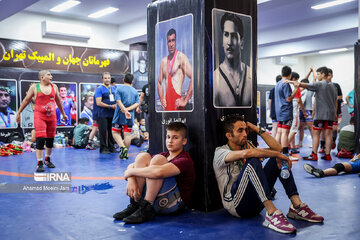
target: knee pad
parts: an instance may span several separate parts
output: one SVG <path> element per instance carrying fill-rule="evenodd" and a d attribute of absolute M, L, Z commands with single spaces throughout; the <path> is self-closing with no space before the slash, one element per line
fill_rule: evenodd
<path fill-rule="evenodd" d="M 45 138 L 36 138 L 36 149 L 40 150 L 44 150 L 45 140 Z"/>
<path fill-rule="evenodd" d="M 337 172 L 338 173 L 343 172 L 341 171 L 345 171 L 345 166 L 344 165 L 340 163 L 336 163 L 332 168 L 334 168 Z"/>
<path fill-rule="evenodd" d="M 49 148 L 53 148 L 53 146 L 54 138 L 46 138 L 46 147 Z"/>

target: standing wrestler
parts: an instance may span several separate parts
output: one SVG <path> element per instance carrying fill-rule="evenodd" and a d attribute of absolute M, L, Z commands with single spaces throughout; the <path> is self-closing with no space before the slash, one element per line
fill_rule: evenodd
<path fill-rule="evenodd" d="M 188 58 L 185 54 L 181 52 L 176 49 L 176 32 L 174 29 L 170 29 L 167 33 L 167 43 L 169 55 L 161 60 L 160 67 L 160 71 L 157 86 L 162 108 L 166 111 L 184 110 L 187 104 L 192 96 L 193 91 L 192 74 L 192 66 Z M 183 85 L 185 78 L 185 74 L 190 80 L 189 87 L 185 97 L 182 96 Z M 165 80 L 165 87 L 166 91 L 164 95 L 164 93 L 162 85 L 164 78 Z"/>
<path fill-rule="evenodd" d="M 50 168 L 55 168 L 55 165 L 50 160 L 57 123 L 55 102 L 65 120 L 69 120 L 64 111 L 57 86 L 51 83 L 52 79 L 52 76 L 49 70 L 41 70 L 38 75 L 41 83 L 32 84 L 29 89 L 26 96 L 23 101 L 16 116 L 17 123 L 20 123 L 20 119 L 21 113 L 30 102 L 33 97 L 35 98 L 34 122 L 36 135 L 36 155 L 38 162 L 36 172 L 44 172 L 43 159 L 44 144 L 46 146 L 45 157 L 45 165 Z"/>

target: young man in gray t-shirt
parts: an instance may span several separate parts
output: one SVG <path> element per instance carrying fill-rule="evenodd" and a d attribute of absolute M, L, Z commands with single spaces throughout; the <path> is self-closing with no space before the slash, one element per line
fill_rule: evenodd
<path fill-rule="evenodd" d="M 312 153 L 309 157 L 304 157 L 304 160 L 318 160 L 317 154 L 317 150 L 319 146 L 320 133 L 323 128 L 325 132 L 325 145 L 326 143 L 325 155 L 321 158 L 327 160 L 332 160 L 330 154 L 332 142 L 332 129 L 333 123 L 336 119 L 337 105 L 337 90 L 334 84 L 328 81 L 328 68 L 322 67 L 317 69 L 317 76 L 316 76 L 319 81 L 317 82 L 306 84 L 307 83 L 289 82 L 296 86 L 306 88 L 314 92 L 315 92 L 315 106 L 314 115 L 313 134 Z"/>

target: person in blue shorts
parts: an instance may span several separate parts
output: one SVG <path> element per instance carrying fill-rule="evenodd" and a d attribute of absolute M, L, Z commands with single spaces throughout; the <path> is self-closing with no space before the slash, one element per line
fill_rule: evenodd
<path fill-rule="evenodd" d="M 131 135 L 132 127 L 134 124 L 134 111 L 139 105 L 139 95 L 135 88 L 131 86 L 134 76 L 129 73 L 125 75 L 123 80 L 124 84 L 119 85 L 116 90 L 115 97 L 116 103 L 116 107 L 112 123 L 112 135 L 116 142 L 120 147 L 120 159 L 128 159 L 127 153 L 130 146 L 131 140 Z M 121 132 L 123 133 L 124 139 L 121 138 Z"/>
<path fill-rule="evenodd" d="M 315 176 L 316 177 L 320 177 L 333 176 L 337 175 L 342 172 L 349 173 L 353 173 L 360 172 L 360 154 L 359 154 L 353 158 L 348 162 L 337 163 L 333 166 L 324 170 L 315 167 L 309 164 L 304 164 L 304 168 L 306 172 Z"/>
<path fill-rule="evenodd" d="M 186 134 L 187 130 L 186 125 L 180 122 L 173 122 L 166 126 L 166 147 L 168 151 L 152 156 L 148 153 L 141 153 L 137 155 L 134 163 L 130 164 L 124 174 L 124 176 L 127 181 L 126 193 L 130 198 L 130 203 L 124 210 L 113 215 L 116 220 L 122 220 L 126 223 L 134 224 L 153 220 L 156 214 L 163 214 L 178 213 L 191 203 L 192 195 L 195 183 L 195 171 L 194 164 L 190 156 L 184 149 L 187 142 Z"/>

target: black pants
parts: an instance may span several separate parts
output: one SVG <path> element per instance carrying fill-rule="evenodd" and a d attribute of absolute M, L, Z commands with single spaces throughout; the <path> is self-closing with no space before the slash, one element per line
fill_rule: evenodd
<path fill-rule="evenodd" d="M 278 178 L 279 178 L 284 188 L 286 193 L 289 198 L 294 195 L 298 195 L 297 189 L 291 170 L 289 179 L 283 179 L 279 177 L 280 171 L 277 166 L 275 158 L 270 158 L 263 169 L 261 162 L 256 158 L 249 158 L 245 163 L 237 179 L 232 186 L 231 192 L 233 197 L 236 210 L 239 215 L 243 217 L 249 217 L 254 216 L 260 213 L 264 207 L 263 202 L 270 199 L 271 190 L 272 190 Z"/>
<path fill-rule="evenodd" d="M 99 118 L 98 121 L 99 134 L 100 144 L 100 152 L 104 151 L 105 150 L 110 150 L 110 151 L 114 149 L 114 146 L 115 142 L 112 136 L 112 118 Z"/>

